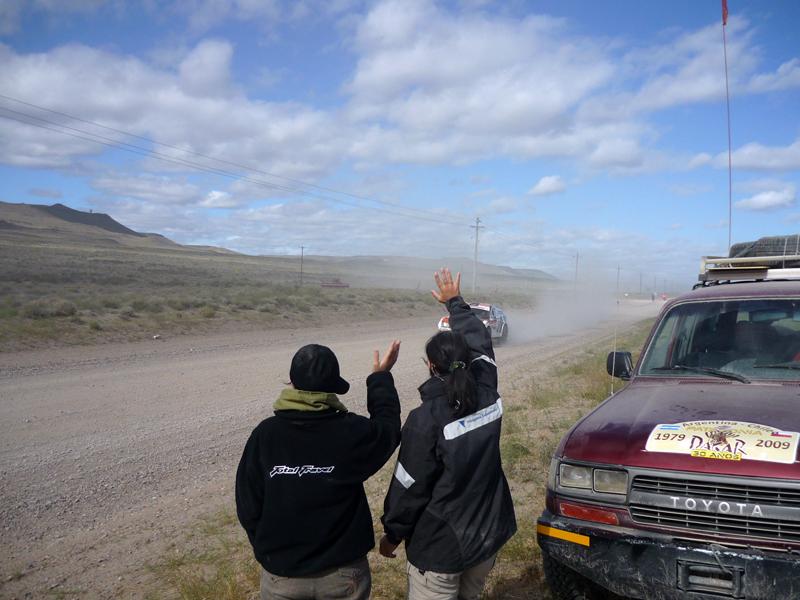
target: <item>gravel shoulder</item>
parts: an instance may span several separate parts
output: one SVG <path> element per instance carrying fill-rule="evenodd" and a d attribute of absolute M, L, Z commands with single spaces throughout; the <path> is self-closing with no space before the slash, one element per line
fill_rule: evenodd
<path fill-rule="evenodd" d="M 409 318 L 312 329 L 282 329 L 140 343 L 0 354 L 0 598 L 38 598 L 52 595 L 68 598 L 139 598 L 151 576 L 145 565 L 159 556 L 195 520 L 232 502 L 235 467 L 247 437 L 259 420 L 271 414 L 272 402 L 287 381 L 290 358 L 299 346 L 313 341 L 333 347 L 352 390 L 342 399 L 351 411 L 366 414 L 365 379 L 370 370 L 372 350 L 383 349 L 394 336 L 402 339 L 401 357 L 394 372 L 405 414 L 419 402 L 416 387 L 427 375 L 422 360 L 424 341 L 433 333 L 430 318 Z M 566 323 L 558 328 L 531 327 L 527 334 L 497 349 L 502 380 L 534 372 L 536 362 L 613 335 L 614 327 L 656 315 L 656 304 L 631 302 L 622 305 L 600 324 Z"/>

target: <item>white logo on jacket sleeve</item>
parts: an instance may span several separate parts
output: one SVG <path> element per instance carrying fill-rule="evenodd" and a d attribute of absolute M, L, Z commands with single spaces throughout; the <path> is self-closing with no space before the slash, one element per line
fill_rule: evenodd
<path fill-rule="evenodd" d="M 333 473 L 335 466 L 318 467 L 313 465 L 291 466 L 281 465 L 274 465 L 268 476 L 271 478 L 277 475 L 296 475 L 299 477 L 309 474 L 320 474 Z"/>
<path fill-rule="evenodd" d="M 415 480 L 405 469 L 402 464 L 398 461 L 395 472 L 394 476 L 405 489 L 410 488 L 414 484 Z"/>
<path fill-rule="evenodd" d="M 503 413 L 501 397 L 495 403 L 470 415 L 452 422 L 446 425 L 443 430 L 444 436 L 446 440 L 451 440 L 497 420 L 501 418 Z"/>

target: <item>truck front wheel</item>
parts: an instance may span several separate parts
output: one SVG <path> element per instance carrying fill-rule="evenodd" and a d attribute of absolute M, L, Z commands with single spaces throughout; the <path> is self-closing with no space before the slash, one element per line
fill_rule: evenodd
<path fill-rule="evenodd" d="M 605 600 L 618 597 L 607 593 L 601 588 L 595 585 L 586 578 L 549 556 L 546 552 L 542 552 L 543 567 L 546 579 L 553 595 L 558 600 Z"/>

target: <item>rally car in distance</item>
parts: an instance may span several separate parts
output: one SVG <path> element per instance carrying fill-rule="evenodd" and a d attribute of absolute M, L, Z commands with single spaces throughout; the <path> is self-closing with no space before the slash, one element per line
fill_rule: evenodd
<path fill-rule="evenodd" d="M 479 317 L 490 332 L 492 339 L 496 339 L 501 342 L 505 342 L 508 337 L 508 323 L 506 315 L 499 306 L 482 303 L 470 303 L 471 311 Z M 449 316 L 445 315 L 438 321 L 438 329 L 441 331 L 450 331 Z"/>

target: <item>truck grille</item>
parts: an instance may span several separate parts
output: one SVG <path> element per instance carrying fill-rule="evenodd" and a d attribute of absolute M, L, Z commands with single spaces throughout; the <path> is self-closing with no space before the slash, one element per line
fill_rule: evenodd
<path fill-rule="evenodd" d="M 720 534 L 751 537 L 796 543 L 800 542 L 800 519 L 766 518 L 744 514 L 723 514 L 686 510 L 682 506 L 669 507 L 631 502 L 629 507 L 632 518 L 637 522 L 668 527 Z M 800 488 L 760 486 L 729 479 L 716 481 L 713 477 L 678 479 L 638 474 L 633 480 L 631 491 L 668 496 L 679 496 L 735 503 L 745 502 L 765 506 L 780 506 L 790 510 L 800 508 Z"/>
<path fill-rule="evenodd" d="M 644 492 L 707 498 L 718 500 L 769 504 L 783 506 L 800 507 L 800 488 L 771 487 L 748 485 L 740 485 L 733 483 L 718 482 L 711 480 L 682 480 L 660 477 L 639 475 L 633 481 L 632 490 L 639 490 Z"/>
<path fill-rule="evenodd" d="M 800 542 L 800 522 L 739 516 L 711 514 L 660 507 L 654 507 L 632 504 L 629 509 L 633 519 L 638 522 L 677 528 L 682 528 L 699 531 L 733 535 L 755 537 L 794 542 Z"/>

